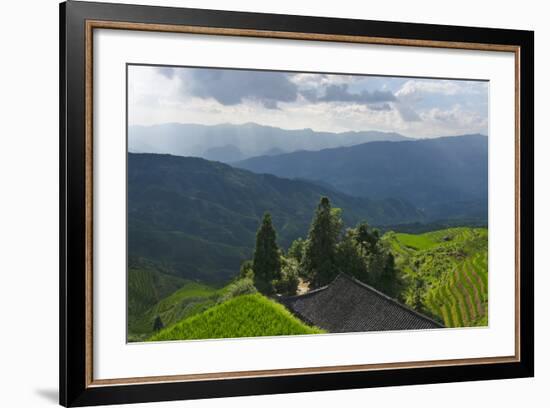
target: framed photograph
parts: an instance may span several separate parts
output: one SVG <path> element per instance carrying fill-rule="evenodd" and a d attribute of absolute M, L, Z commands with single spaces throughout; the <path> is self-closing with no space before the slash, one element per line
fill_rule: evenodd
<path fill-rule="evenodd" d="M 60 6 L 60 216 L 60 404 L 78 406 L 523 377 L 534 376 L 533 264 L 534 182 L 534 32 L 524 31 L 67 1 Z"/>

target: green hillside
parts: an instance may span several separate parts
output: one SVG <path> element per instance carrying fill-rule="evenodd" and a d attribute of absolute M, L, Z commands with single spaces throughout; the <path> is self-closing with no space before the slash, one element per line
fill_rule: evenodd
<path fill-rule="evenodd" d="M 201 312 L 214 305 L 222 295 L 223 290 L 219 290 L 203 284 L 194 282 L 187 282 L 181 288 L 165 298 L 159 301 L 146 310 L 139 314 L 129 316 L 128 334 L 131 341 L 138 340 L 142 340 L 152 334 L 155 320 L 159 316 L 164 326 L 170 325 L 180 320 Z"/>
<path fill-rule="evenodd" d="M 146 310 L 129 316 L 128 329 L 128 337 L 129 341 L 142 341 L 151 336 L 154 332 L 155 321 L 160 318 L 163 327 L 168 327 L 182 320 L 203 312 L 210 308 L 239 296 L 247 294 L 252 294 L 257 292 L 251 279 L 244 278 L 233 281 L 221 288 L 215 288 L 199 282 L 185 281 L 182 287 L 156 303 Z"/>
<path fill-rule="evenodd" d="M 236 297 L 213 307 L 201 313 L 168 327 L 151 337 L 151 341 L 179 340 L 223 338 L 310 334 L 322 333 L 322 330 L 308 326 L 295 317 L 281 305 L 259 294 L 250 294 Z"/>
<path fill-rule="evenodd" d="M 144 258 L 170 267 L 174 274 L 184 278 L 220 285 L 231 279 L 238 273 L 241 262 L 251 256 L 258 224 L 266 210 L 271 213 L 278 235 L 279 244 L 285 249 L 295 238 L 306 235 L 311 221 L 311 209 L 316 206 L 321 196 L 329 196 L 334 206 L 343 209 L 345 224 L 351 226 L 365 219 L 375 225 L 380 224 L 418 221 L 422 219 L 422 213 L 405 201 L 393 199 L 373 200 L 349 196 L 306 181 L 284 179 L 266 174 L 256 174 L 220 163 L 197 158 L 152 154 L 128 154 L 128 251 L 130 257 Z"/>
<path fill-rule="evenodd" d="M 150 308 L 162 299 L 181 288 L 187 281 L 162 271 L 166 271 L 149 262 L 139 262 L 133 261 L 129 263 L 127 280 L 128 284 L 128 311 L 129 321 L 132 322 L 133 318 L 140 315 Z"/>
<path fill-rule="evenodd" d="M 383 238 L 389 243 L 396 258 L 396 265 L 402 271 L 406 285 L 402 295 L 405 302 L 420 311 L 428 314 L 443 322 L 448 327 L 485 326 L 488 322 L 488 233 L 486 228 L 452 228 L 421 234 L 387 233 Z"/>

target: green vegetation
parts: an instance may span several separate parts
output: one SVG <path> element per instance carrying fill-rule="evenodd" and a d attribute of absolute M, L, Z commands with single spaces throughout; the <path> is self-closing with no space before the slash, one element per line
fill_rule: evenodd
<path fill-rule="evenodd" d="M 487 229 L 482 227 L 487 219 L 487 138 L 479 134 L 459 137 L 397 142 L 380 142 L 313 151 L 279 152 L 275 155 L 249 159 L 236 164 L 240 169 L 221 163 L 193 157 L 181 157 L 162 154 L 128 154 L 128 340 L 170 340 L 317 333 L 321 330 L 307 326 L 269 296 L 288 295 L 329 284 L 339 273 L 346 273 L 452 327 L 487 325 L 488 312 Z M 234 161 L 244 154 L 229 144 L 213 150 L 200 145 L 184 154 Z M 402 232 L 381 233 L 373 225 Z M 250 138 L 259 129 L 247 130 Z M 196 134 L 193 139 L 206 139 Z"/>
<path fill-rule="evenodd" d="M 416 235 L 412 234 L 398 233 L 396 236 L 400 244 L 408 248 L 415 250 L 422 250 L 430 248 L 438 244 L 437 238 L 434 233 Z"/>
<path fill-rule="evenodd" d="M 413 206 L 401 200 L 389 199 L 374 200 L 349 196 L 309 181 L 283 179 L 267 174 L 256 174 L 220 163 L 192 157 L 183 157 L 155 154 L 129 154 L 128 159 L 128 257 L 147 259 L 170 268 L 171 273 L 186 279 L 221 286 L 235 277 L 242 262 L 253 256 L 257 230 L 264 214 L 269 211 L 274 227 L 277 231 L 278 245 L 286 249 L 296 238 L 306 236 L 311 222 L 311 213 L 322 196 L 330 196 L 334 206 L 344 209 L 343 220 L 346 226 L 351 226 L 364 219 L 377 224 L 409 222 L 423 220 L 423 214 Z"/>
<path fill-rule="evenodd" d="M 267 212 L 258 231 L 254 260 L 243 262 L 239 274 L 240 278 L 253 277 L 254 283 L 260 292 L 269 295 L 276 293 L 284 295 L 295 295 L 301 278 L 310 288 L 316 288 L 330 284 L 342 271 L 392 296 L 396 295 L 400 287 L 400 282 L 395 268 L 394 259 L 387 245 L 380 238 L 378 230 L 371 228 L 365 223 L 358 224 L 356 228 L 349 228 L 342 234 L 343 224 L 341 208 L 332 208 L 330 201 L 327 197 L 322 197 L 314 214 L 307 239 L 299 238 L 292 243 L 286 255 L 280 251 L 276 243 L 276 233 L 271 223 L 271 216 Z"/>
<path fill-rule="evenodd" d="M 343 234 L 342 209 L 332 208 L 328 197 L 322 197 L 313 218 L 308 239 L 297 239 L 290 247 L 289 255 L 285 255 L 279 248 L 276 241 L 277 234 L 271 222 L 270 214 L 266 213 L 258 230 L 253 259 L 244 261 L 234 282 L 220 289 L 195 281 L 179 281 L 183 285 L 145 310 L 129 315 L 129 341 L 168 339 L 179 339 L 315 333 L 319 331 L 306 325 L 287 311 L 283 306 L 256 293 L 292 295 L 296 294 L 299 283 L 299 275 L 311 288 L 328 284 L 341 272 L 346 272 L 382 290 L 390 291 L 395 275 L 393 258 L 380 238 L 378 231 L 363 223 Z M 224 316 L 225 322 L 217 322 Z"/>
<path fill-rule="evenodd" d="M 356 278 L 392 296 L 399 290 L 399 284 L 394 266 L 394 259 L 388 248 L 380 238 L 378 230 L 371 228 L 364 222 L 359 224 L 354 228 L 349 228 L 342 234 L 343 223 L 342 218 L 342 210 L 338 208 L 332 208 L 328 197 L 322 197 L 313 219 L 309 234 L 306 240 L 295 241 L 291 246 L 294 259 L 301 258 L 299 274 L 313 288 L 319 287 L 329 284 L 339 273 L 343 272 Z M 296 248 L 302 248 L 301 257 Z"/>
<path fill-rule="evenodd" d="M 199 283 L 193 282 L 187 282 L 178 290 L 169 295 L 138 315 L 129 315 L 128 333 L 130 341 L 135 341 L 142 340 L 149 336 L 161 322 L 163 327 L 165 327 L 182 319 L 203 311 L 215 305 L 221 296 L 221 291 Z"/>
<path fill-rule="evenodd" d="M 130 260 L 128 270 L 128 312 L 129 320 L 132 320 L 144 312 L 162 299 L 174 292 L 184 285 L 188 281 L 171 275 L 162 266 L 147 262 Z"/>
<path fill-rule="evenodd" d="M 343 237 L 337 246 L 337 263 L 339 271 L 345 272 L 347 274 L 353 276 L 361 281 L 370 285 L 392 297 L 396 297 L 403 286 L 395 265 L 394 258 L 387 243 L 381 239 L 378 229 L 369 227 L 367 223 L 361 223 L 355 228 L 348 228 Z"/>
<path fill-rule="evenodd" d="M 299 264 L 294 258 L 281 256 L 281 261 L 282 265 L 281 272 L 281 276 L 278 280 L 274 282 L 274 286 L 275 292 L 284 295 L 295 295 L 297 291 L 299 283 Z"/>
<path fill-rule="evenodd" d="M 250 279 L 240 279 L 220 289 L 216 289 L 212 287 L 201 283 L 193 282 L 186 282 L 181 288 L 155 304 L 147 310 L 137 315 L 129 315 L 128 336 L 130 341 L 140 341 L 149 337 L 153 332 L 158 331 L 160 326 L 167 327 L 181 320 L 200 313 L 218 304 L 244 294 L 256 293 L 256 289 Z"/>
<path fill-rule="evenodd" d="M 487 324 L 488 291 L 487 254 L 488 241 L 486 228 L 451 228 L 420 234 L 412 234 L 389 232 L 382 236 L 378 230 L 363 222 L 344 230 L 343 211 L 339 208 L 333 208 L 328 197 L 321 197 L 311 221 L 309 232 L 306 238 L 299 237 L 290 243 L 286 254 L 277 244 L 277 234 L 270 213 L 266 211 L 258 228 L 252 259 L 243 258 L 239 269 L 232 269 L 233 280 L 221 288 L 200 281 L 177 278 L 172 263 L 156 263 L 143 258 L 131 258 L 128 276 L 128 341 L 152 341 L 309 334 L 322 333 L 318 328 L 307 326 L 278 303 L 264 296 L 296 294 L 301 279 L 310 289 L 328 284 L 341 272 L 355 277 L 392 297 L 400 299 L 411 307 L 440 321 L 448 327 L 481 326 Z"/>
<path fill-rule="evenodd" d="M 302 261 L 303 274 L 308 277 L 313 288 L 323 286 L 331 282 L 339 273 L 336 261 L 336 248 L 339 236 L 342 228 L 341 209 L 332 209 L 329 199 L 326 197 L 322 197 L 318 205 L 309 231 L 308 238 L 304 246 L 304 251 Z"/>
<path fill-rule="evenodd" d="M 440 230 L 417 235 L 388 232 L 383 238 L 390 246 L 395 256 L 396 267 L 401 271 L 405 285 L 400 295 L 408 305 L 441 321 L 448 327 L 484 326 L 488 324 L 488 233 L 486 228 L 468 228 L 463 227 Z"/>
<path fill-rule="evenodd" d="M 274 281 L 281 279 L 281 262 L 279 250 L 276 240 L 276 233 L 273 227 L 270 213 L 265 213 L 262 222 L 256 236 L 256 243 L 252 265 L 254 273 L 254 283 L 259 291 L 268 295 L 274 293 Z"/>
<path fill-rule="evenodd" d="M 248 337 L 323 333 L 323 330 L 308 326 L 295 317 L 281 305 L 259 294 L 253 294 L 239 296 L 216 306 L 204 312 L 191 317 L 164 329 L 151 337 L 150 341 L 180 340 Z"/>

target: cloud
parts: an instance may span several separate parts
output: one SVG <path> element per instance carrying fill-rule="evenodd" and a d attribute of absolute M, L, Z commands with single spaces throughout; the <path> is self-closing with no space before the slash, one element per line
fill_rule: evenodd
<path fill-rule="evenodd" d="M 397 132 L 414 137 L 431 137 L 472 133 L 488 133 L 488 83 L 477 81 L 462 81 L 408 78 L 376 77 L 371 76 L 253 71 L 225 69 L 131 66 L 128 83 L 129 124 L 152 124 L 174 122 L 207 124 L 255 122 L 266 125 L 292 129 L 310 128 L 320 131 L 376 130 Z"/>
<path fill-rule="evenodd" d="M 397 100 L 392 92 L 387 90 L 370 90 L 362 89 L 355 91 L 350 91 L 350 84 L 359 82 L 360 78 L 355 76 L 343 75 L 309 74 L 300 74 L 279 72 L 197 68 L 177 69 L 169 67 L 160 67 L 156 70 L 164 77 L 170 79 L 179 78 L 182 86 L 182 91 L 192 96 L 204 99 L 211 98 L 223 105 L 230 106 L 241 104 L 250 101 L 260 103 L 265 109 L 279 109 L 279 103 L 291 103 L 297 101 L 300 95 L 307 103 L 320 103 L 343 102 L 374 105 L 373 110 L 387 110 L 392 108 L 386 102 L 392 102 Z"/>
<path fill-rule="evenodd" d="M 157 67 L 157 72 L 168 79 L 172 79 L 174 78 L 176 74 L 176 70 L 174 68 L 170 67 L 159 67 L 158 69 Z"/>
<path fill-rule="evenodd" d="M 422 113 L 423 120 L 438 124 L 452 128 L 464 130 L 469 132 L 473 131 L 482 133 L 486 133 L 482 130 L 475 130 L 477 127 L 482 129 L 487 127 L 488 123 L 487 117 L 477 112 L 471 111 L 458 104 L 449 109 L 446 110 L 438 108 L 434 108 Z"/>
<path fill-rule="evenodd" d="M 398 102 L 394 104 L 404 122 L 419 122 L 424 121 L 427 125 L 435 121 L 441 123 L 445 121 L 450 125 L 457 125 L 460 121 L 452 116 L 450 108 L 459 104 L 473 103 L 479 110 L 483 106 L 483 102 L 487 96 L 487 83 L 479 81 L 430 80 L 424 79 L 411 79 L 403 83 L 399 89 L 395 92 Z"/>
<path fill-rule="evenodd" d="M 383 103 L 381 104 L 372 104 L 368 106 L 370 110 L 377 111 L 390 111 L 393 109 L 391 105 L 387 103 Z"/>
<path fill-rule="evenodd" d="M 404 122 L 418 122 L 422 120 L 420 116 L 410 107 L 406 104 L 399 102 L 398 102 L 394 104 L 394 105 L 400 116 Z"/>
<path fill-rule="evenodd" d="M 212 98 L 221 104 L 227 106 L 237 105 L 249 100 L 262 104 L 266 109 L 277 109 L 279 102 L 294 102 L 298 96 L 298 86 L 288 79 L 290 74 L 279 72 L 251 71 L 223 69 L 198 69 L 177 70 L 181 73 L 180 77 L 186 89 L 192 96 L 203 98 Z M 174 70 L 168 70 L 161 68 L 158 73 L 170 78 L 174 76 Z"/>
<path fill-rule="evenodd" d="M 365 90 L 355 93 L 350 92 L 348 84 L 331 84 L 325 87 L 323 96 L 318 96 L 315 91 L 311 90 L 303 91 L 301 92 L 304 97 L 312 102 L 347 102 L 367 104 L 371 104 L 394 101 L 396 100 L 395 96 L 390 91 L 381 91 L 377 90 L 370 92 Z"/>
<path fill-rule="evenodd" d="M 302 73 L 294 73 L 290 78 L 290 80 L 297 84 L 301 88 L 314 88 L 325 87 L 334 84 L 348 84 L 360 81 L 362 77 L 351 75 L 334 75 L 324 74 Z"/>
<path fill-rule="evenodd" d="M 457 94 L 460 90 L 460 86 L 456 81 L 436 80 L 408 80 L 396 93 L 396 95 L 401 98 L 407 97 L 420 94 L 431 93 L 447 95 L 452 95 Z"/>
<path fill-rule="evenodd" d="M 436 80 L 414 79 L 406 81 L 395 94 L 397 98 L 401 100 L 418 101 L 423 98 L 432 96 L 447 97 L 454 97 L 467 95 L 472 96 L 476 95 L 483 96 L 487 95 L 487 82 L 483 81 L 467 81 L 445 80 Z"/>

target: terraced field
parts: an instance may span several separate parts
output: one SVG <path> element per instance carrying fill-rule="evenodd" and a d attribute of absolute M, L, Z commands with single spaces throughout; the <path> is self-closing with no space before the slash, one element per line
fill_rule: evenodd
<path fill-rule="evenodd" d="M 129 320 L 133 320 L 137 316 L 142 315 L 146 310 L 150 308 L 162 299 L 173 293 L 190 281 L 162 272 L 158 270 L 159 268 L 154 265 L 143 264 L 138 266 L 130 266 L 128 270 L 128 312 Z"/>
<path fill-rule="evenodd" d="M 137 340 L 148 337 L 153 331 L 154 322 L 158 315 L 164 326 L 172 324 L 184 318 L 201 312 L 214 305 L 221 294 L 220 290 L 195 282 L 187 282 L 181 288 L 165 298 L 159 301 L 134 319 L 129 320 L 129 333 Z"/>
<path fill-rule="evenodd" d="M 488 234 L 486 228 L 453 228 L 417 235 L 388 232 L 385 237 L 396 257 L 396 264 L 402 272 L 406 287 L 403 293 L 403 300 L 420 311 L 428 314 L 441 321 L 448 327 L 462 327 L 483 326 L 488 324 Z"/>

